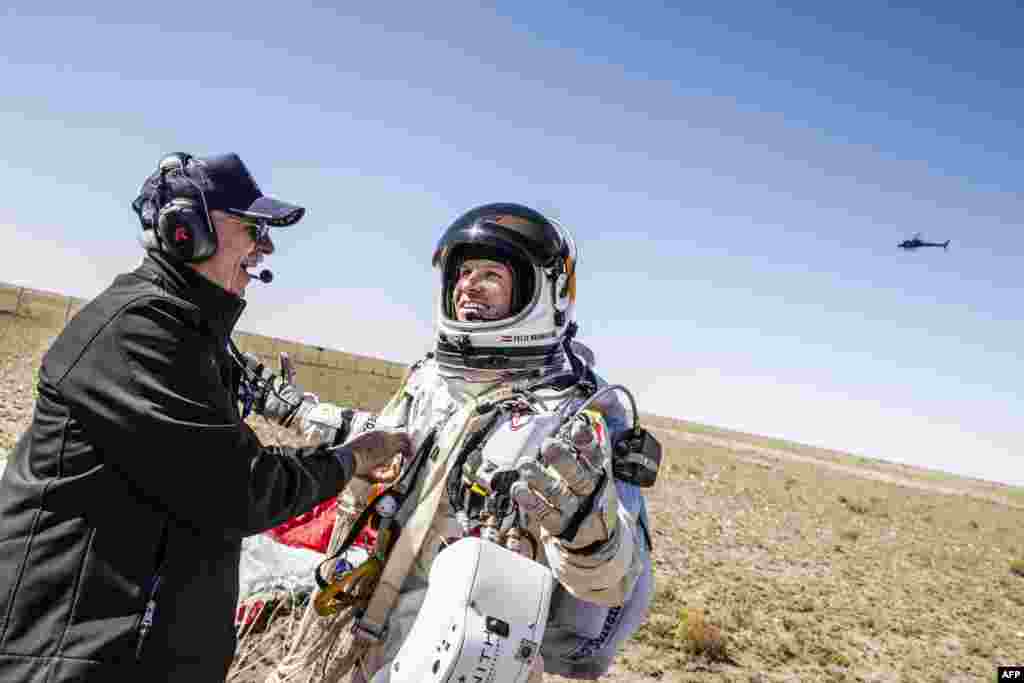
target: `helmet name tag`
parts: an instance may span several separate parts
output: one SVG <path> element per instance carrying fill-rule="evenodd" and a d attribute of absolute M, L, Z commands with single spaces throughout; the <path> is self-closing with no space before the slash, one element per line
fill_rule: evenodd
<path fill-rule="evenodd" d="M 555 337 L 555 331 L 548 331 L 548 332 L 532 334 L 516 335 L 502 335 L 498 337 L 498 341 L 504 343 L 528 343 L 534 341 L 539 341 Z"/>

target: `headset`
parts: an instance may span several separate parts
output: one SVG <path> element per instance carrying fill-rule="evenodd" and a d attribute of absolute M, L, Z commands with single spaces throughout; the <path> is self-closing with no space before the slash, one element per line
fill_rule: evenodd
<path fill-rule="evenodd" d="M 195 263 L 209 259 L 216 253 L 218 245 L 216 233 L 211 222 L 204 192 L 201 186 L 189 176 L 186 168 L 195 161 L 189 154 L 179 152 L 168 155 L 159 162 L 155 189 L 157 198 L 138 199 L 133 205 L 143 224 L 142 245 L 148 249 L 155 248 L 167 255 L 181 261 Z M 199 200 L 182 195 L 182 185 L 176 180 L 180 177 L 198 191 Z M 170 200 L 164 200 L 170 194 Z"/>

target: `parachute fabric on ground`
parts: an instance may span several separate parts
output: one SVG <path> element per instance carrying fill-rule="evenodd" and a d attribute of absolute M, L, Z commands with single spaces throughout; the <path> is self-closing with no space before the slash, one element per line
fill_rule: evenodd
<path fill-rule="evenodd" d="M 292 547 L 312 550 L 323 555 L 327 550 L 335 521 L 335 509 L 337 505 L 337 495 L 315 506 L 311 511 L 297 516 L 271 529 L 266 533 L 279 543 Z"/>
<path fill-rule="evenodd" d="M 358 655 L 363 651 L 353 639 L 351 629 L 355 608 L 343 608 L 330 617 L 319 617 L 313 607 L 313 600 L 309 599 L 279 621 L 286 623 L 274 623 L 272 614 L 266 626 L 268 637 L 247 648 L 243 623 L 235 658 L 226 680 L 231 681 L 278 683 L 303 682 L 336 683 L 345 680 Z M 311 585 L 310 598 L 317 594 L 313 571 L 328 557 L 334 555 L 348 536 L 351 525 L 359 515 L 362 508 L 352 509 L 340 495 L 322 503 L 309 513 L 291 519 L 269 531 L 267 536 L 284 549 L 286 543 L 316 549 L 314 566 L 308 568 L 306 577 Z M 365 559 L 366 548 L 354 546 L 344 556 L 356 565 Z M 263 674 L 255 678 L 250 673 L 252 666 L 245 661 L 256 650 Z M 377 417 L 376 424 L 387 427 L 389 409 L 393 409 L 394 398 Z M 261 576 L 264 581 L 288 568 L 282 563 Z M 374 428 L 369 424 L 356 427 L 353 432 Z M 329 540 L 324 544 L 322 535 L 329 532 Z"/>
<path fill-rule="evenodd" d="M 315 586 L 312 570 L 323 558 L 322 554 L 308 549 L 292 547 L 281 543 L 265 533 L 243 539 L 239 571 L 240 601 L 244 602 L 250 596 L 276 589 L 308 593 Z"/>
<path fill-rule="evenodd" d="M 308 667 L 309 660 L 323 664 L 344 642 L 350 635 L 348 629 L 353 615 L 343 612 L 330 619 L 313 618 L 310 598 L 315 592 L 314 568 L 341 543 L 347 533 L 348 525 L 336 523 L 342 513 L 334 498 L 319 505 L 312 511 L 292 519 L 265 533 L 244 540 L 240 568 L 241 597 L 237 619 L 239 640 L 235 660 L 226 681 L 276 681 L 309 680 L 310 671 L 326 672 L 326 666 Z M 272 670 L 263 677 L 253 678 L 256 669 L 266 669 L 269 662 Z M 348 553 L 365 555 L 365 548 L 353 546 Z M 340 680 L 343 673 L 334 678 L 324 678 L 319 680 Z M 362 559 L 352 556 L 351 561 L 358 564 Z"/>
<path fill-rule="evenodd" d="M 360 644 L 354 641 L 351 627 L 356 611 L 355 607 L 342 608 L 329 617 L 320 617 L 313 608 L 310 600 L 303 611 L 297 627 L 288 630 L 282 643 L 274 643 L 275 651 L 263 651 L 260 656 L 276 663 L 265 679 L 266 683 L 308 683 L 314 681 L 322 683 L 339 683 L 346 678 L 362 650 Z M 334 554 L 346 538 L 352 518 L 348 517 L 339 506 L 336 510 L 337 518 L 327 550 L 327 556 Z M 229 682 L 242 670 L 237 661 Z"/>
<path fill-rule="evenodd" d="M 314 568 L 323 560 L 324 554 L 313 550 L 285 545 L 269 533 L 244 539 L 240 567 L 240 598 L 236 622 L 238 637 L 235 660 L 227 681 L 252 681 L 253 670 L 266 668 L 267 657 L 276 662 L 285 656 L 279 637 L 284 632 L 285 643 L 290 642 L 290 634 L 305 622 L 305 607 L 316 588 L 313 574 Z M 330 513 L 333 518 L 335 510 L 332 505 Z"/>

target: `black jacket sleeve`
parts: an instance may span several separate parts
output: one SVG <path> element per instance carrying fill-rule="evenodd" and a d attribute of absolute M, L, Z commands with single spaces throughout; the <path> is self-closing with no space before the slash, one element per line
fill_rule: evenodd
<path fill-rule="evenodd" d="M 341 465 L 337 457 L 322 448 L 263 447 L 251 429 L 238 418 L 234 397 L 222 381 L 215 344 L 191 325 L 182 303 L 155 298 L 133 304 L 123 311 L 92 340 L 59 385 L 73 416 L 82 422 L 87 437 L 100 452 L 106 465 L 115 468 L 137 491 L 201 533 L 237 538 L 266 530 L 336 494 L 347 482 L 352 470 Z"/>

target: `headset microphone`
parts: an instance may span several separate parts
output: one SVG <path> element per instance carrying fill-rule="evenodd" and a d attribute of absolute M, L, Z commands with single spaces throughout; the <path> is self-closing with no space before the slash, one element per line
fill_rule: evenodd
<path fill-rule="evenodd" d="M 268 269 L 264 269 L 257 274 L 246 269 L 245 272 L 251 279 L 259 280 L 263 283 L 268 284 L 272 282 L 273 278 L 273 273 Z"/>

